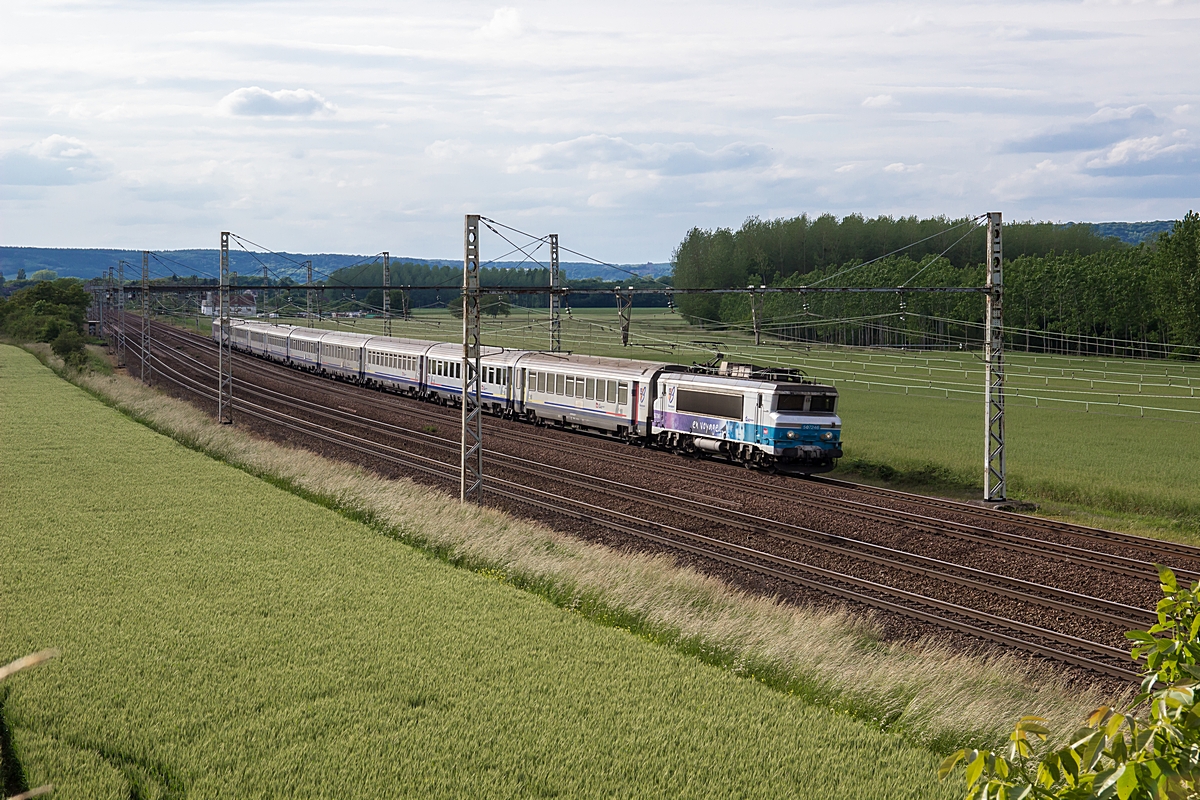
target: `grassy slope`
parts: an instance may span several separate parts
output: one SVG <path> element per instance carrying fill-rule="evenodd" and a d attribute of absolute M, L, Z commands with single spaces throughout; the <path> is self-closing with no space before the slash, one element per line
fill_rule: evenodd
<path fill-rule="evenodd" d="M 5 708 L 32 785 L 53 780 L 61 797 L 128 796 L 134 784 L 142 796 L 353 795 L 575 796 L 625 794 L 744 796 L 784 795 L 934 797 L 954 794 L 931 779 L 936 757 L 858 724 L 550 606 L 529 594 L 452 568 L 158 436 L 60 381 L 26 353 L 0 346 L 0 483 L 7 493 L 0 514 L 0 549 L 6 554 L 0 593 L 0 661 L 45 646 L 62 647 L 62 659 L 15 678 Z"/>

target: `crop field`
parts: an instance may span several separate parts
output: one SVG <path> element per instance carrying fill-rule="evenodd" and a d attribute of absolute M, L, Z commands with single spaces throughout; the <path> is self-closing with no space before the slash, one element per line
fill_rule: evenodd
<path fill-rule="evenodd" d="M 1150 531 L 1200 533 L 1200 505 L 1191 480 L 1200 446 L 1200 364 L 1175 361 L 1067 357 L 1010 352 L 1006 355 L 1008 466 L 1011 497 L 1049 504 L 1052 511 L 1101 515 L 1098 523 Z M 755 348 L 751 333 L 740 329 L 707 330 L 687 324 L 680 315 L 664 309 L 634 309 L 629 347 L 622 347 L 616 309 L 578 309 L 562 319 L 562 347 L 577 352 L 687 363 L 708 361 L 719 351 L 728 359 L 801 368 L 813 378 L 837 385 L 842 398 L 845 450 L 841 471 L 951 493 L 978 496 L 983 474 L 983 365 L 979 351 L 921 352 L 770 342 Z M 509 317 L 483 318 L 483 342 L 489 345 L 536 349 L 549 347 L 549 322 L 545 311 L 514 308 Z M 418 310 L 411 321 L 393 321 L 393 335 L 461 341 L 461 322 L 442 310 Z M 382 332 L 382 319 L 323 320 L 322 327 L 371 333 Z"/>
<path fill-rule="evenodd" d="M 563 610 L 483 575 L 459 570 L 160 436 L 61 380 L 24 351 L 0 345 L 0 553 L 0 662 L 52 645 L 62 657 L 7 681 L 2 709 L 30 786 L 52 781 L 60 798 L 224 796 L 708 796 L 951 797 L 958 787 L 935 782 L 936 755 L 843 717 Z"/>

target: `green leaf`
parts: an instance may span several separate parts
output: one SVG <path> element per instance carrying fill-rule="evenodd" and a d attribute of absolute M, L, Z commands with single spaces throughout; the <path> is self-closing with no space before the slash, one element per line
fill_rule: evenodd
<path fill-rule="evenodd" d="M 1129 768 L 1124 768 L 1116 783 L 1118 797 L 1122 800 L 1127 800 L 1132 794 L 1137 787 L 1138 781 L 1136 767 L 1130 764 Z"/>
<path fill-rule="evenodd" d="M 940 764 L 937 772 L 939 780 L 944 780 L 959 762 L 966 756 L 966 749 L 961 749 L 946 757 Z"/>
<path fill-rule="evenodd" d="M 969 788 L 973 788 L 980 779 L 985 763 L 985 758 L 979 751 L 973 750 L 968 760 L 965 778 Z"/>
<path fill-rule="evenodd" d="M 1119 780 L 1126 770 L 1126 765 L 1120 765 L 1114 769 L 1103 771 L 1095 776 L 1094 790 L 1097 795 L 1102 795 Z"/>
<path fill-rule="evenodd" d="M 1140 630 L 1125 631 L 1124 636 L 1130 640 L 1154 643 L 1154 637 L 1148 632 Z"/>
<path fill-rule="evenodd" d="M 1178 589 L 1177 579 L 1173 571 L 1164 565 L 1159 564 L 1155 564 L 1164 592 L 1172 592 Z"/>

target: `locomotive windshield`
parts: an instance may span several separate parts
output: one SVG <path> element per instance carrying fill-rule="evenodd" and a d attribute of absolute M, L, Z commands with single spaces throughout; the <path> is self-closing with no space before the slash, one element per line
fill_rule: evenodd
<path fill-rule="evenodd" d="M 830 414 L 834 412 L 836 404 L 836 395 L 780 394 L 776 396 L 776 411 L 783 412 L 823 414 Z"/>

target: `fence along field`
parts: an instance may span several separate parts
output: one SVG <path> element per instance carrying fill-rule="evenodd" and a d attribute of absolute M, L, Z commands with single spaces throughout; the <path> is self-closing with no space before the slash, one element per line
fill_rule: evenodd
<path fill-rule="evenodd" d="M 367 528 L 161 437 L 54 376 L 27 353 L 0 345 L 0 476 L 6 491 L 0 510 L 0 550 L 6 554 L 0 592 L 0 663 L 51 644 L 63 652 L 58 660 L 13 680 L 2 707 L 30 785 L 53 782 L 61 798 L 239 796 L 794 796 L 818 787 L 828 796 L 952 797 L 956 790 L 935 780 L 937 756 L 828 711 L 575 615 L 484 576 L 455 569 Z"/>
<path fill-rule="evenodd" d="M 1195 452 L 1200 451 L 1200 364 L 1186 361 L 1063 356 L 1009 351 L 1006 356 L 1009 493 L 1020 499 L 1052 504 L 1055 511 L 1117 516 L 1100 522 L 1151 532 L 1200 532 L 1200 504 L 1191 481 Z M 766 335 L 758 348 L 746 326 L 697 327 L 670 310 L 634 309 L 629 347 L 622 347 L 616 309 L 576 309 L 562 318 L 562 347 L 576 352 L 683 363 L 706 362 L 719 350 L 726 358 L 795 367 L 840 389 L 846 444 L 841 470 L 974 497 L 982 483 L 983 367 L 980 353 L 967 350 L 917 351 L 781 342 Z M 549 343 L 549 323 L 546 311 L 513 307 L 509 316 L 483 317 L 484 344 L 543 350 Z M 447 341 L 461 341 L 461 322 L 443 309 L 417 309 L 410 320 L 393 319 L 393 335 Z M 320 327 L 381 334 L 382 319 L 364 318 L 321 320 Z M 280 323 L 306 325 L 304 318 L 283 318 Z"/>

